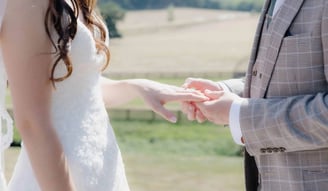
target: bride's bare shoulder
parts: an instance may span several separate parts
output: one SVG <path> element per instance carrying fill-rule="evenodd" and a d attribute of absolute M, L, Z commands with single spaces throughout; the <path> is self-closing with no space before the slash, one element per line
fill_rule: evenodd
<path fill-rule="evenodd" d="M 25 30 L 26 32 L 31 31 L 31 32 L 44 30 L 44 21 L 49 2 L 49 0 L 7 0 L 7 4 L 2 24 L 1 33 L 1 37 L 6 33 L 15 33 L 19 30 Z"/>
<path fill-rule="evenodd" d="M 33 21 L 37 21 L 39 20 L 35 18 L 39 18 L 41 17 L 43 21 L 44 19 L 49 2 L 49 0 L 7 0 L 7 6 L 5 12 L 4 20 L 4 24 L 6 22 L 19 20 L 23 22 L 26 22 L 33 23 Z"/>

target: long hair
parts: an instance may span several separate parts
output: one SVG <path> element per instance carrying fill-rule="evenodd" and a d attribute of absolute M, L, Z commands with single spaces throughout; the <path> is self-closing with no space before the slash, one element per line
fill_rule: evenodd
<path fill-rule="evenodd" d="M 50 78 L 53 84 L 57 82 L 63 81 L 71 75 L 73 71 L 73 67 L 70 59 L 68 54 L 70 49 L 70 43 L 74 38 L 76 34 L 77 30 L 77 20 L 80 14 L 82 14 L 85 23 L 89 30 L 92 32 L 98 53 L 103 52 L 106 56 L 106 61 L 103 68 L 104 69 L 108 66 L 110 58 L 110 53 L 108 48 L 105 43 L 106 39 L 106 30 L 101 18 L 100 14 L 96 12 L 95 8 L 96 6 L 96 0 L 68 0 L 71 2 L 71 6 L 64 0 L 49 0 L 49 5 L 46 13 L 45 22 L 45 28 L 48 35 L 55 49 L 56 58 L 52 67 Z M 56 68 L 62 59 L 66 67 L 67 72 L 64 76 L 56 77 L 54 76 Z M 57 40 L 53 39 L 50 30 L 55 30 L 58 36 Z"/>

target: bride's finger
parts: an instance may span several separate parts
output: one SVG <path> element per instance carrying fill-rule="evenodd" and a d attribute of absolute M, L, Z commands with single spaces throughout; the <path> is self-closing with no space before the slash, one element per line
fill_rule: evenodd
<path fill-rule="evenodd" d="M 200 94 L 193 92 L 177 92 L 177 93 L 170 95 L 166 97 L 167 101 L 172 101 L 189 102 L 202 102 L 210 100 L 208 97 L 201 93 L 202 94 Z"/>
<path fill-rule="evenodd" d="M 206 121 L 207 119 L 200 110 L 197 109 L 196 112 L 196 118 L 199 123 L 202 123 Z"/>
<path fill-rule="evenodd" d="M 154 112 L 158 114 L 164 118 L 165 119 L 173 123 L 176 123 L 177 121 L 177 117 L 173 114 L 174 113 L 166 109 L 163 105 L 158 102 L 153 102 L 150 104 Z"/>
<path fill-rule="evenodd" d="M 198 78 L 187 78 L 185 82 L 182 86 L 184 88 L 191 88 L 199 90 L 202 90 L 200 91 L 204 90 L 204 84 L 208 83 L 207 82 L 206 80 Z"/>
<path fill-rule="evenodd" d="M 217 99 L 221 97 L 224 93 L 224 91 L 215 91 L 205 90 L 204 93 L 208 98 L 213 99 Z"/>
<path fill-rule="evenodd" d="M 196 102 L 201 101 L 208 101 L 209 99 L 208 97 L 201 92 L 196 90 L 190 89 L 179 89 L 174 92 L 169 94 L 169 96 L 165 99 L 168 99 L 170 101 L 192 101 Z"/>

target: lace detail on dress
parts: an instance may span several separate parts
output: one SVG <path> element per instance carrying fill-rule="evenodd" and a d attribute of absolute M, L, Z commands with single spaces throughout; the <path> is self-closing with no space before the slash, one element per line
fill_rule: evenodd
<path fill-rule="evenodd" d="M 2 56 L 0 52 L 0 142 L 0 146 L 1 152 L 2 152 L 9 147 L 12 141 L 13 135 L 13 122 L 11 118 L 6 109 L 5 98 L 6 100 L 6 94 L 7 78 L 5 70 L 2 61 Z"/>
<path fill-rule="evenodd" d="M 7 78 L 6 73 L 4 67 L 2 58 L 1 49 L 0 50 L 0 190 L 3 191 L 7 190 L 6 183 L 3 170 L 4 166 L 3 151 L 9 147 L 12 141 L 13 137 L 13 122 L 11 118 L 6 109 L 6 103 L 5 105 L 6 97 Z"/>
<path fill-rule="evenodd" d="M 1 108 L 0 111 L 0 115 L 1 121 L 0 125 L 1 133 L 1 146 L 2 152 L 9 147 L 13 140 L 13 122 L 10 116 L 7 111 L 3 108 Z"/>
<path fill-rule="evenodd" d="M 13 131 L 13 122 L 10 116 L 6 110 L 5 107 L 6 88 L 7 82 L 7 78 L 3 64 L 1 49 L 0 50 L 0 190 L 2 191 L 6 191 L 7 189 L 6 183 L 3 171 L 4 168 L 3 151 L 10 146 L 11 141 L 12 143 Z M 0 0 L 0 30 L 1 28 L 2 22 L 6 7 L 6 0 Z"/>

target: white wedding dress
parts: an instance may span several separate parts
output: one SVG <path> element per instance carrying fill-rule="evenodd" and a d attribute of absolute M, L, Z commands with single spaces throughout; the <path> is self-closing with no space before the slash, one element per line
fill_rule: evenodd
<path fill-rule="evenodd" d="M 104 55 L 97 54 L 96 46 L 91 33 L 83 23 L 78 20 L 77 34 L 71 45 L 70 57 L 73 64 L 73 72 L 71 76 L 62 82 L 55 83 L 56 87 L 53 91 L 52 106 L 52 117 L 54 126 L 62 144 L 67 157 L 73 180 L 78 191 L 129 191 L 129 187 L 126 179 L 124 167 L 119 148 L 117 144 L 113 130 L 109 122 L 108 115 L 104 106 L 100 87 L 101 69 L 103 66 Z M 8 188 L 9 191 L 41 191 L 33 173 L 24 145 L 23 145 L 14 170 L 13 176 L 9 183 Z M 66 67 L 61 63 L 56 69 L 56 76 L 61 76 L 66 73 Z"/>
<path fill-rule="evenodd" d="M 6 109 L 5 99 L 6 95 L 7 80 L 6 73 L 4 68 L 3 61 L 1 52 L 1 48 L 0 51 L 0 191 L 6 191 L 7 187 L 5 178 L 4 173 L 4 164 L 3 151 L 9 147 L 11 142 L 12 142 L 13 132 L 13 123 L 11 118 Z M 2 21 L 6 5 L 6 0 L 0 0 L 0 31 L 1 29 Z"/>

